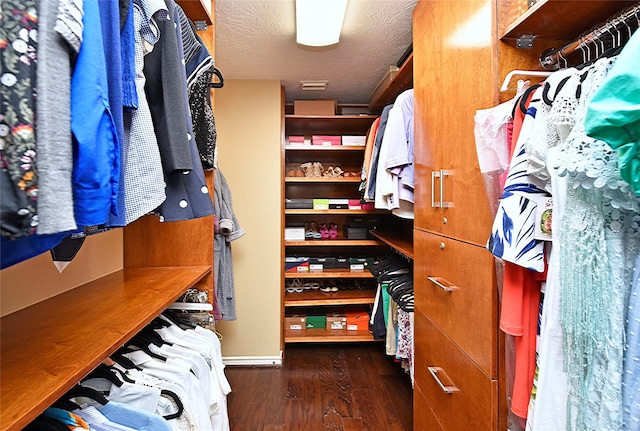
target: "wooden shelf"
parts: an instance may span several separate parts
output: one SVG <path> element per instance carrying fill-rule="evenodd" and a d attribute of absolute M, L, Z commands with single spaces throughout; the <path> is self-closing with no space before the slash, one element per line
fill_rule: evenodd
<path fill-rule="evenodd" d="M 303 272 L 301 273 L 287 272 L 286 271 L 284 275 L 286 279 L 305 278 L 320 279 L 325 278 L 329 279 L 336 278 L 374 278 L 370 271 L 366 270 L 362 271 L 351 271 L 344 269 L 327 269 L 321 272 Z"/>
<path fill-rule="evenodd" d="M 296 241 L 285 241 L 284 245 L 287 247 L 303 246 L 304 247 L 315 247 L 322 246 L 320 247 L 331 246 L 380 246 L 381 242 L 377 240 L 346 240 L 337 239 L 335 240 L 318 240 Z"/>
<path fill-rule="evenodd" d="M 285 177 L 285 182 L 288 183 L 360 183 L 362 179 L 358 176 L 350 176 L 348 177 Z"/>
<path fill-rule="evenodd" d="M 408 239 L 392 233 L 382 232 L 373 230 L 369 233 L 402 254 L 412 259 L 413 261 L 414 257 L 413 239 L 412 237 Z"/>
<path fill-rule="evenodd" d="M 286 136 L 297 135 L 301 136 L 322 135 L 365 135 L 373 122 L 378 117 L 373 115 L 346 115 L 324 116 L 290 115 L 285 115 L 286 131 Z M 350 146 L 335 146 L 335 148 L 353 148 Z M 352 147 L 363 151 L 363 147 L 356 146 Z M 330 147 L 324 146 L 317 146 L 320 148 L 332 149 Z M 296 148 L 307 148 L 302 146 Z"/>
<path fill-rule="evenodd" d="M 285 307 L 319 306 L 336 305 L 368 305 L 374 303 L 376 290 L 372 289 L 365 290 L 340 290 L 336 292 L 323 292 L 318 290 L 306 291 L 293 293 L 285 292 Z"/>
<path fill-rule="evenodd" d="M 173 302 L 186 290 L 212 271 L 210 266 L 129 268 L 111 274 L 6 316 L 0 320 L 1 329 L 0 348 L 1 361 L 0 416 L 1 429 L 7 431 L 20 430 L 54 402 Z"/>
<path fill-rule="evenodd" d="M 369 100 L 369 109 L 373 111 L 380 111 L 387 105 L 394 102 L 398 95 L 408 89 L 413 87 L 413 53 L 408 57 L 395 75 L 389 80 L 383 80 L 374 91 Z"/>
<path fill-rule="evenodd" d="M 389 214 L 389 211 L 383 210 L 360 210 L 338 209 L 323 210 L 301 209 L 285 209 L 285 215 L 324 215 L 322 214 L 331 215 L 347 215 L 370 214 Z"/>
<path fill-rule="evenodd" d="M 209 11 L 204 4 L 203 1 L 207 0 L 175 0 L 183 9 L 186 15 L 193 21 L 205 21 L 207 25 L 213 25 L 213 20 Z M 211 4 L 210 0 L 209 1 L 210 5 Z"/>
<path fill-rule="evenodd" d="M 362 342 L 375 341 L 372 334 L 368 331 L 355 331 L 335 330 L 319 328 L 315 328 L 313 329 L 293 330 L 285 329 L 285 343 L 290 343 L 311 342 L 315 343 L 322 342 Z"/>
<path fill-rule="evenodd" d="M 365 150 L 365 146 L 346 146 L 340 145 L 330 146 L 311 145 L 307 146 L 285 146 L 285 151 L 308 151 L 312 152 L 319 151 L 334 151 L 357 152 L 362 152 Z"/>
<path fill-rule="evenodd" d="M 606 21 L 609 17 L 626 8 L 633 5 L 637 1 L 619 0 L 540 0 L 509 25 L 500 39 L 515 39 L 525 34 L 534 35 L 543 39 L 562 40 L 570 40 L 575 39 L 586 30 Z"/>

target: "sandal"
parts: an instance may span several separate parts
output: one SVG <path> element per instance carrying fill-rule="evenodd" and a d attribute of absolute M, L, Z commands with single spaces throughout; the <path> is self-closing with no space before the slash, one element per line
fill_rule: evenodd
<path fill-rule="evenodd" d="M 328 167 L 323 173 L 323 177 L 334 177 L 334 168 L 331 166 Z"/>
<path fill-rule="evenodd" d="M 304 177 L 312 177 L 313 175 L 313 163 L 311 162 L 307 162 L 302 164 L 301 164 L 299 169 L 302 173 Z"/>
<path fill-rule="evenodd" d="M 329 225 L 328 236 L 329 239 L 337 239 L 338 235 L 338 228 L 337 224 L 334 223 L 330 223 Z"/>
<path fill-rule="evenodd" d="M 319 162 L 313 162 L 311 170 L 312 172 L 312 177 L 322 177 L 324 169 L 323 165 Z"/>
<path fill-rule="evenodd" d="M 323 222 L 320 226 L 319 230 L 322 239 L 329 239 L 330 237 L 330 231 L 328 226 L 324 223 Z"/>
<path fill-rule="evenodd" d="M 323 235 L 319 232 L 318 228 L 318 224 L 314 221 L 313 221 L 309 223 L 309 231 L 312 239 L 321 239 Z M 307 233 L 305 230 L 305 236 L 307 239 Z"/>

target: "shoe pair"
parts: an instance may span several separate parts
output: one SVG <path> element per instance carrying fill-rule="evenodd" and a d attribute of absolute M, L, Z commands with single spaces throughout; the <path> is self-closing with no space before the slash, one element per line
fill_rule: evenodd
<path fill-rule="evenodd" d="M 338 287 L 334 284 L 329 283 L 327 284 L 322 284 L 324 285 L 320 286 L 320 290 L 323 292 L 336 292 L 338 291 Z"/>
<path fill-rule="evenodd" d="M 302 283 L 299 279 L 295 279 L 286 282 L 286 289 L 285 287 L 286 292 L 291 293 L 298 293 L 303 292 L 304 288 Z"/>
<path fill-rule="evenodd" d="M 336 239 L 338 236 L 338 228 L 337 224 L 333 223 L 328 223 L 330 224 L 321 223 L 323 224 L 320 224 L 319 232 L 321 236 L 322 239 Z"/>
<path fill-rule="evenodd" d="M 321 239 L 324 237 L 319 229 L 317 222 L 313 221 L 310 222 L 306 223 L 304 223 L 305 235 L 305 239 Z"/>

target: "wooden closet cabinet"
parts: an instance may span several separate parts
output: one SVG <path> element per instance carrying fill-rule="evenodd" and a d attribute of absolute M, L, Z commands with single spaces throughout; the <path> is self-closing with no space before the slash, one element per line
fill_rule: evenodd
<path fill-rule="evenodd" d="M 414 430 L 507 430 L 507 411 L 503 335 L 499 330 L 499 297 L 493 257 L 485 248 L 493 220 L 477 158 L 474 133 L 474 117 L 477 110 L 490 108 L 515 96 L 515 91 L 499 92 L 502 81 L 512 70 L 542 70 L 539 61 L 540 54 L 549 47 L 561 47 L 577 38 L 585 31 L 636 2 L 630 1 L 597 1 L 539 0 L 530 8 L 526 0 L 419 0 L 414 10 L 413 24 L 415 115 L 415 165 L 416 173 L 414 238 L 415 336 Z M 519 49 L 517 39 L 524 35 L 534 35 L 533 49 Z"/>

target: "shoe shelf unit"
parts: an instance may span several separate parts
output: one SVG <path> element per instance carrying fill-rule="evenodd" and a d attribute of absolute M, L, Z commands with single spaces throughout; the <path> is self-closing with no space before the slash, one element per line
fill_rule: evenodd
<path fill-rule="evenodd" d="M 377 116 L 371 115 L 304 116 L 299 115 L 284 115 L 283 162 L 283 190 L 285 198 L 295 200 L 323 199 L 360 200 L 360 176 L 365 150 L 365 146 L 331 145 L 289 145 L 289 136 L 303 136 L 308 139 L 315 135 L 341 135 L 364 136 Z M 332 238 L 301 238 L 282 241 L 283 257 L 291 256 L 317 258 L 358 257 L 375 257 L 385 250 L 386 244 L 367 233 L 366 237 L 349 238 L 347 227 L 365 227 L 365 233 L 387 223 L 389 212 L 371 209 L 348 209 L 348 206 L 327 209 L 299 208 L 286 208 L 283 202 L 283 227 L 305 227 L 309 233 L 309 226 L 337 225 L 337 235 Z M 352 271 L 348 268 L 325 268 L 321 271 L 297 272 L 287 272 L 282 262 L 283 319 L 292 313 L 303 314 L 311 308 L 318 310 L 339 309 L 343 311 L 370 309 L 375 299 L 374 278 L 368 269 L 361 271 Z M 367 330 L 340 330 L 321 328 L 289 329 L 283 320 L 283 343 L 322 342 L 365 342 L 374 341 L 372 334 Z M 294 292 L 285 289 L 297 280 L 304 284 L 315 282 L 322 286 L 332 285 L 339 287 L 337 291 L 326 292 L 318 288 Z M 317 163 L 322 167 L 320 171 L 306 172 L 303 166 L 308 163 Z M 340 174 L 327 176 L 321 175 L 328 171 Z"/>

